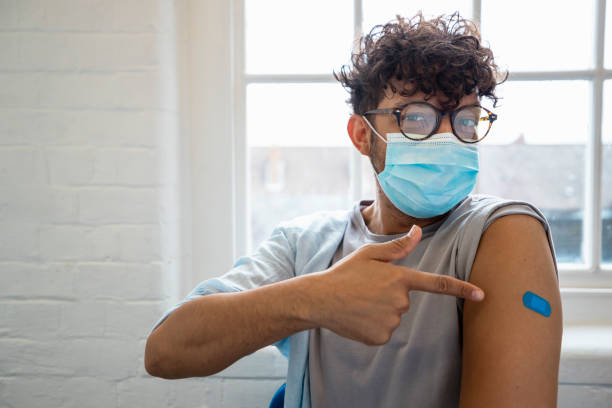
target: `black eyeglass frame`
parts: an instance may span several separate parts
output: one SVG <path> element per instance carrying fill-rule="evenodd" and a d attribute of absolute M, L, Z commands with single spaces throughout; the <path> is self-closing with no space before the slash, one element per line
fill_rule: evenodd
<path fill-rule="evenodd" d="M 497 119 L 497 115 L 479 104 L 465 106 L 455 110 L 449 110 L 443 111 L 426 102 L 416 101 L 395 108 L 377 109 L 365 112 L 364 115 L 373 114 L 392 114 L 396 117 L 400 131 L 405 137 L 411 140 L 420 141 L 427 139 L 434 135 L 439 126 L 444 115 L 450 114 L 452 134 L 463 143 L 472 144 L 482 141 L 488 134 L 492 126 L 492 123 Z M 401 112 L 408 106 L 417 104 L 424 105 L 432 108 L 436 113 L 436 123 L 431 133 L 423 138 L 416 139 L 409 136 L 402 130 L 401 121 Z M 489 126 L 483 137 L 477 140 L 470 142 L 463 139 L 457 135 L 454 126 L 454 120 L 457 114 L 464 108 L 479 107 L 488 113 L 487 117 L 483 117 L 479 118 L 479 121 L 489 120 Z"/>

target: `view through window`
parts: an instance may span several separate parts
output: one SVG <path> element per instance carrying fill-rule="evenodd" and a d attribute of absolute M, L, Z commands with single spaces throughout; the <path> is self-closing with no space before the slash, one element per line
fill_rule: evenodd
<path fill-rule="evenodd" d="M 600 236 L 591 238 L 591 242 L 601 240 L 601 258 L 594 263 L 612 264 L 612 120 L 607 112 L 612 108 L 611 66 L 612 34 L 607 29 L 604 58 L 597 65 L 597 0 L 592 0 L 577 7 L 556 7 L 552 1 L 532 2 L 521 0 L 502 8 L 499 2 L 483 0 L 474 5 L 471 1 L 425 1 L 417 2 L 366 0 L 291 2 L 276 0 L 245 0 L 245 41 L 246 131 L 249 160 L 248 175 L 250 230 L 249 252 L 266 238 L 278 222 L 320 210 L 348 209 L 356 199 L 374 199 L 374 174 L 368 159 L 355 151 L 346 132 L 346 124 L 351 112 L 347 102 L 348 94 L 332 76 L 332 72 L 349 63 L 353 40 L 360 32 L 367 32 L 376 24 L 388 22 L 397 14 L 409 18 L 421 9 L 426 17 L 458 11 L 465 17 L 479 16 L 483 42 L 491 47 L 499 65 L 511 73 L 510 79 L 496 89 L 502 98 L 496 107 L 488 106 L 500 116 L 491 133 L 480 145 L 480 171 L 475 192 L 531 202 L 542 211 L 550 222 L 558 263 L 585 264 L 588 254 L 584 236 L 587 206 L 596 195 L 600 200 Z M 588 149 L 592 145 L 601 155 L 600 175 L 589 175 Z M 603 90 L 602 115 L 595 115 L 594 94 Z M 602 180 L 590 197 L 585 186 L 593 180 Z M 595 144 L 593 134 L 601 128 L 601 140 Z M 608 7 L 606 21 L 610 22 L 612 13 Z"/>

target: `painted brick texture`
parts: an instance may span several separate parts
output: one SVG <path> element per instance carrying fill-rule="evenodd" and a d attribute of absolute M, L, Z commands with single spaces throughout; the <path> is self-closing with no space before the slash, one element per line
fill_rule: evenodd
<path fill-rule="evenodd" d="M 173 1 L 63 0 L 51 2 L 27 0 L 0 0 L 0 213 L 0 407 L 243 407 L 266 406 L 277 387 L 285 380 L 286 360 L 269 347 L 248 357 L 214 377 L 169 381 L 151 377 L 144 369 L 144 347 L 149 330 L 173 301 L 172 281 L 180 271 L 175 266 L 182 249 L 169 234 L 176 230 L 177 152 L 167 148 L 179 138 L 176 98 L 167 96 L 175 91 L 174 53 L 172 14 Z"/>

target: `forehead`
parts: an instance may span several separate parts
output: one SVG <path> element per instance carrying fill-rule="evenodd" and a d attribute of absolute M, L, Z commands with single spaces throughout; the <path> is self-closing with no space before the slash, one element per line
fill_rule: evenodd
<path fill-rule="evenodd" d="M 410 96 L 402 95 L 402 93 L 410 94 L 413 88 L 409 83 L 395 79 L 391 81 L 391 86 L 386 87 L 383 97 L 379 103 L 378 108 L 386 108 L 393 107 L 410 102 L 417 101 L 425 101 L 439 108 L 442 108 L 447 99 L 444 94 L 432 95 L 428 95 L 420 91 L 420 90 Z M 475 92 L 468 95 L 464 95 L 459 102 L 459 106 L 477 103 L 479 102 L 479 98 Z M 395 93 L 393 90 L 395 87 Z"/>

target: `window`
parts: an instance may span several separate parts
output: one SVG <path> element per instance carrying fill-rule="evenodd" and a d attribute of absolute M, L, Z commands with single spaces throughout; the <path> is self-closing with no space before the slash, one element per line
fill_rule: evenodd
<path fill-rule="evenodd" d="M 244 0 L 236 3 L 237 26 L 236 39 L 237 129 L 245 143 L 246 161 L 243 184 L 248 196 L 244 217 L 248 239 L 239 252 L 249 252 L 259 244 L 280 221 L 319 210 L 346 209 L 356 200 L 374 197 L 374 177 L 369 160 L 355 150 L 346 134 L 346 124 L 351 110 L 345 102 L 349 95 L 331 75 L 349 62 L 353 40 L 376 24 L 389 21 L 397 14 L 410 18 L 420 8 L 427 17 L 457 10 L 464 16 L 479 22 L 483 41 L 491 47 L 499 65 L 511 71 L 509 80 L 497 88 L 502 98 L 494 111 L 500 115 L 492 133 L 481 145 L 481 169 L 474 193 L 487 193 L 531 202 L 545 214 L 551 226 L 563 286 L 584 287 L 610 286 L 612 266 L 612 115 L 608 113 L 612 108 L 612 30 L 605 30 L 606 22 L 612 24 L 612 13 L 603 0 L 594 0 L 572 7 L 558 7 L 554 1 L 537 2 L 521 0 L 507 8 L 492 0 L 432 1 L 359 0 L 292 2 L 277 0 Z"/>

